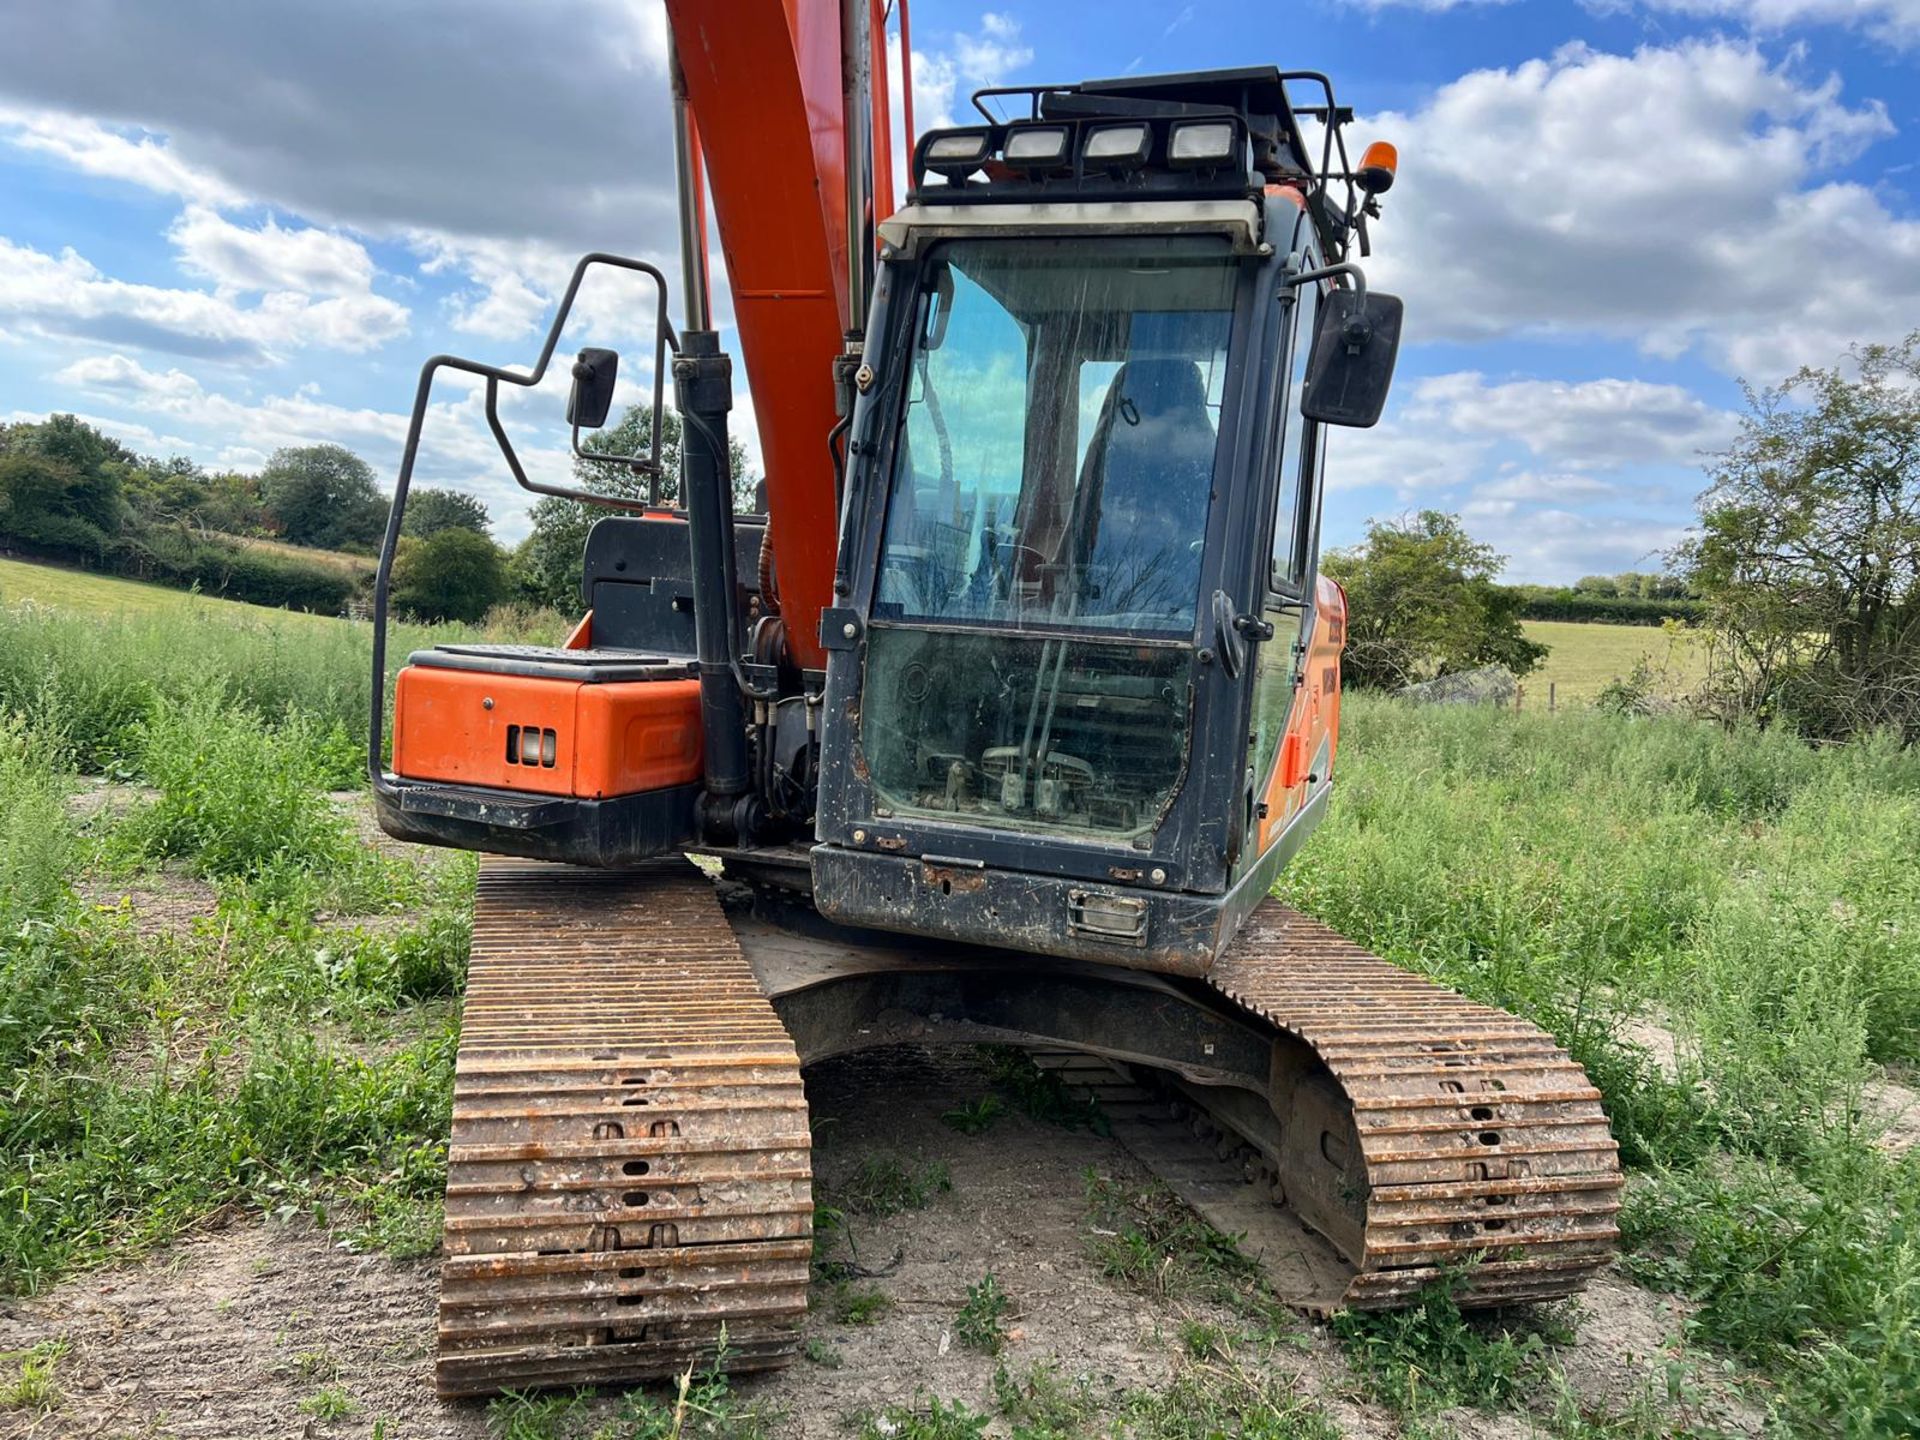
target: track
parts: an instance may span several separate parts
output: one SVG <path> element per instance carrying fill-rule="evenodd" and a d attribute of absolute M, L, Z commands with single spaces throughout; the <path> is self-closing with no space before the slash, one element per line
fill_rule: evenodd
<path fill-rule="evenodd" d="M 1339 1090 L 1340 1115 L 1329 1110 L 1324 1077 L 1275 1075 L 1274 1106 L 1311 1122 L 1286 1127 L 1279 1183 L 1356 1268 L 1341 1303 L 1360 1308 L 1389 1308 L 1472 1259 L 1455 1295 L 1461 1305 L 1492 1305 L 1559 1297 L 1579 1290 L 1614 1254 L 1622 1177 L 1598 1090 L 1550 1036 L 1522 1018 L 1476 1003 L 1381 960 L 1301 913 L 1269 900 L 1257 909 L 1207 978 L 1222 995 L 1310 1046 Z"/>
<path fill-rule="evenodd" d="M 809 1280 L 812 1208 L 809 1121 L 794 1047 L 756 984 L 706 878 L 685 862 L 635 875 L 486 859 L 482 865 L 455 1086 L 436 1382 L 444 1396 L 663 1376 L 712 1353 L 724 1324 L 732 1369 L 778 1364 L 790 1358 Z"/>
<path fill-rule="evenodd" d="M 791 1358 L 807 1301 L 812 1221 L 810 1142 L 799 1055 L 775 1005 L 852 986 L 837 1026 L 811 1026 L 809 1056 L 907 1040 L 1008 1040 L 1044 1049 L 1068 1043 L 1127 1061 L 1144 1086 L 1113 1091 L 1116 1136 L 1206 1216 L 1261 1256 L 1282 1297 L 1312 1310 L 1394 1307 L 1445 1275 L 1463 1306 L 1497 1305 L 1573 1294 L 1613 1256 L 1621 1176 L 1597 1090 L 1543 1031 L 1381 961 L 1303 915 L 1269 900 L 1255 912 L 1204 982 L 1125 975 L 1104 1025 L 1182 1012 L 1185 1028 L 1135 1033 L 1189 1035 L 1205 1057 L 1238 1055 L 1236 1071 L 1175 1059 L 1149 1068 L 1109 1030 L 1071 1036 L 1041 1010 L 1006 1010 L 1016 974 L 1048 995 L 1067 995 L 1063 982 L 1006 953 L 835 945 L 730 924 L 708 879 L 684 863 L 640 872 L 601 872 L 487 859 L 482 866 L 454 1100 L 437 1376 L 443 1395 L 663 1377 L 712 1354 L 724 1325 L 732 1369 L 779 1365 Z M 1089 1085 L 1122 1073 L 1107 1061 L 1052 1057 Z M 862 1008 L 859 987 L 878 984 L 890 998 Z"/>

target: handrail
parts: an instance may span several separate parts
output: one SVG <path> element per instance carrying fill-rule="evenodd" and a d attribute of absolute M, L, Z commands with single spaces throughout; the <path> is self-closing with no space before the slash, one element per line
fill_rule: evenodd
<path fill-rule="evenodd" d="M 667 283 L 660 270 L 647 262 L 595 251 L 582 257 L 573 271 L 532 371 L 519 372 L 442 353 L 422 365 L 375 579 L 368 770 L 375 791 L 389 794 L 382 758 L 385 724 L 385 661 L 391 572 L 435 376 L 444 369 L 477 375 L 486 381 L 485 413 L 489 428 L 518 485 L 531 492 L 617 509 L 643 511 L 653 508 L 658 493 L 667 348 L 680 349 L 667 314 Z M 597 264 L 648 275 L 656 287 L 657 329 L 654 362 L 651 443 L 646 457 L 599 454 L 580 449 L 578 423 L 572 424 L 571 445 L 575 457 L 624 465 L 649 477 L 649 497 L 644 500 L 598 494 L 580 487 L 552 486 L 528 478 L 498 415 L 497 402 L 501 381 L 525 388 L 537 387 L 546 373 L 586 272 Z"/>

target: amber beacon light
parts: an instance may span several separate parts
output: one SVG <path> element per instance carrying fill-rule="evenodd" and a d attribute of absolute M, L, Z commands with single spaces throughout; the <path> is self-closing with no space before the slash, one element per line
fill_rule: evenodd
<path fill-rule="evenodd" d="M 1355 177 L 1357 183 L 1369 195 L 1381 194 L 1392 188 L 1397 172 L 1397 148 L 1388 141 L 1374 141 L 1365 151 Z"/>

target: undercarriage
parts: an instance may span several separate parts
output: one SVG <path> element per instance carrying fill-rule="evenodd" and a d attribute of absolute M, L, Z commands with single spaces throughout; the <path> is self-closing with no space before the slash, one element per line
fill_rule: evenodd
<path fill-rule="evenodd" d="M 1311 1312 L 1393 1305 L 1447 1275 L 1462 1306 L 1493 1306 L 1572 1294 L 1612 1256 L 1621 1177 L 1598 1094 L 1577 1065 L 1538 1028 L 1385 963 L 1275 900 L 1264 901 L 1203 979 L 839 929 L 780 886 L 714 880 L 680 859 L 638 871 L 600 872 L 488 858 L 482 864 L 451 1136 L 438 1383 L 444 1395 L 663 1377 L 714 1351 L 724 1326 L 730 1366 L 768 1368 L 792 1358 L 810 1279 L 813 1211 L 805 1065 L 882 1045 L 990 1044 L 1024 1046 L 1112 1105 L 1116 1138 L 1259 1259 L 1280 1297 Z"/>

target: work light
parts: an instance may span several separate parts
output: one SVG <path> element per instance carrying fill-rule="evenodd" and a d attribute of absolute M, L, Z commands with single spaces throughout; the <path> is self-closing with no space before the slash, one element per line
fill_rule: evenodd
<path fill-rule="evenodd" d="M 983 129 L 959 130 L 929 136 L 923 143 L 922 154 L 927 167 L 949 179 L 963 179 L 981 165 L 988 156 L 990 145 L 990 133 Z"/>
<path fill-rule="evenodd" d="M 1036 170 L 1058 167 L 1066 163 L 1069 141 L 1069 130 L 1063 126 L 1021 126 L 1009 129 L 1003 149 L 1003 157 L 1008 164 L 1021 169 Z"/>
<path fill-rule="evenodd" d="M 1136 169 L 1145 164 L 1151 147 L 1151 131 L 1145 123 L 1106 126 L 1093 130 L 1086 140 L 1083 153 L 1087 163 L 1114 170 Z"/>
<path fill-rule="evenodd" d="M 1181 122 L 1173 126 L 1170 133 L 1168 163 L 1175 168 L 1199 168 L 1216 167 L 1229 163 L 1233 159 L 1238 127 L 1232 120 L 1223 120 Z"/>

